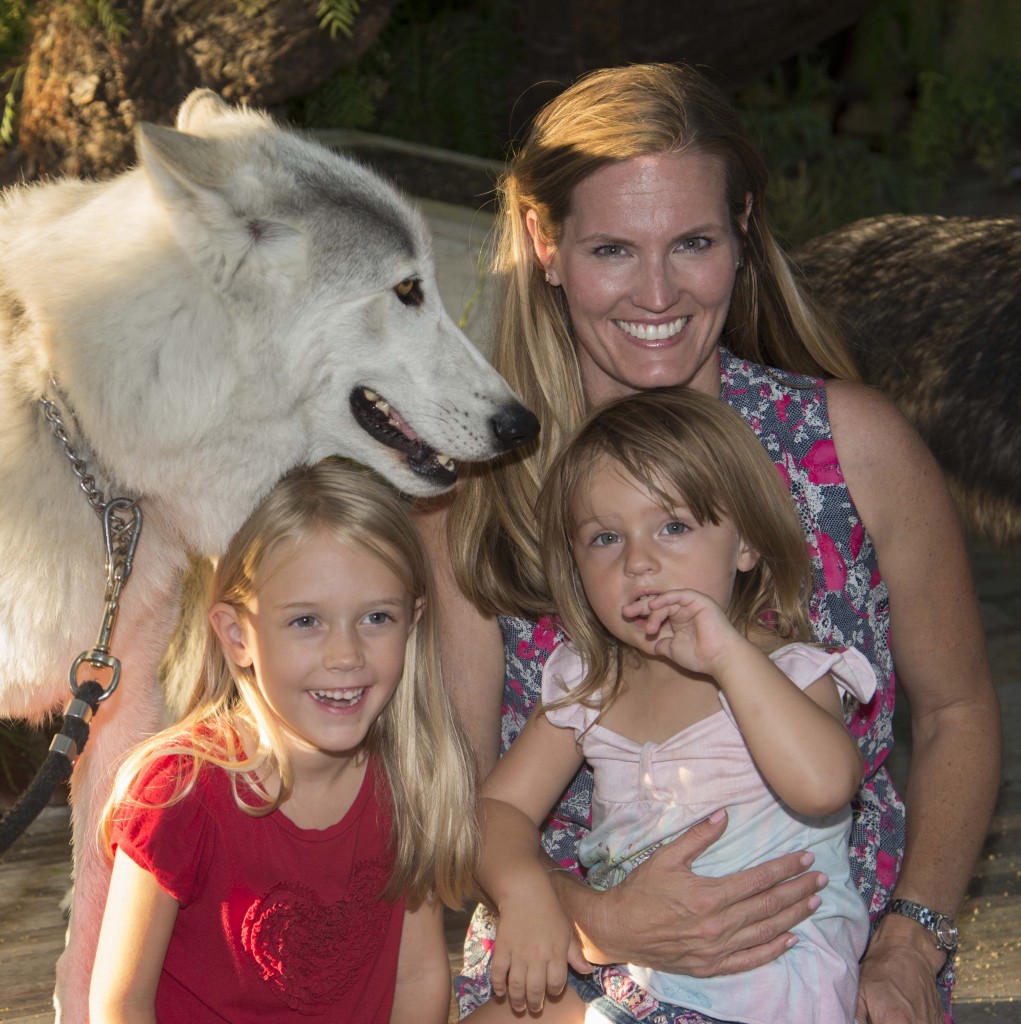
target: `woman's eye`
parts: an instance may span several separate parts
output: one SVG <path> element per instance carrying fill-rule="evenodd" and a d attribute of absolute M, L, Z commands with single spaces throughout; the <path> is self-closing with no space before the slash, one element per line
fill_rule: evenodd
<path fill-rule="evenodd" d="M 614 257 L 623 255 L 625 251 L 624 247 L 620 244 L 616 243 L 608 243 L 597 247 L 594 251 L 595 255 L 601 256 Z"/>
<path fill-rule="evenodd" d="M 682 242 L 680 248 L 685 251 L 700 251 L 711 244 L 710 239 L 704 236 L 698 236 L 692 238 L 686 239 Z"/>

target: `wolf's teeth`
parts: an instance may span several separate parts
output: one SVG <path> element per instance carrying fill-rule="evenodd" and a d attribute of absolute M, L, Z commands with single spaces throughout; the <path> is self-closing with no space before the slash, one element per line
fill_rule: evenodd
<path fill-rule="evenodd" d="M 389 415 L 390 409 L 390 405 L 385 399 L 380 399 L 375 402 L 375 408 L 384 414 Z"/>
<path fill-rule="evenodd" d="M 364 396 L 371 402 L 375 402 L 380 399 L 380 396 L 375 392 L 368 388 L 363 388 Z"/>
<path fill-rule="evenodd" d="M 443 453 L 439 453 L 436 458 L 438 463 L 445 468 L 450 469 L 454 468 L 454 462 L 453 458 Z"/>

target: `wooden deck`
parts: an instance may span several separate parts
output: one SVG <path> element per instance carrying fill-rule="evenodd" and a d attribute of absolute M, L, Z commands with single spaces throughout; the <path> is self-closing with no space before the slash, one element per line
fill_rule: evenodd
<path fill-rule="evenodd" d="M 1021 746 L 1016 738 L 1021 734 L 1021 548 L 1002 551 L 974 547 L 973 560 L 996 683 L 1003 707 L 1006 752 L 999 805 L 959 920 L 961 935 L 955 1015 L 956 1024 L 1021 1022 Z M 68 813 L 65 807 L 49 807 L 0 864 L 0 1024 L 41 1024 L 52 1021 L 51 996 L 54 964 L 62 948 L 64 925 L 60 904 L 67 889 L 70 866 Z M 447 936 L 452 965 L 457 962 L 466 920 L 463 915 L 448 914 Z M 910 741 L 903 734 L 904 712 L 899 713 L 894 774 L 903 776 Z"/>

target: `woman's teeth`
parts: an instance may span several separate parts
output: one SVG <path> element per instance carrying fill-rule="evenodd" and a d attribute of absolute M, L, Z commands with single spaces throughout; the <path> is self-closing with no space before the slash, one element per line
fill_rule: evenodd
<path fill-rule="evenodd" d="M 334 706 L 346 707 L 358 702 L 365 691 L 365 687 L 354 689 L 341 689 L 312 691 L 313 697 L 320 702 Z"/>
<path fill-rule="evenodd" d="M 650 325 L 620 320 L 614 320 L 615 325 L 629 335 L 639 340 L 665 340 L 680 332 L 691 317 L 681 317 L 667 323 L 656 325 Z"/>

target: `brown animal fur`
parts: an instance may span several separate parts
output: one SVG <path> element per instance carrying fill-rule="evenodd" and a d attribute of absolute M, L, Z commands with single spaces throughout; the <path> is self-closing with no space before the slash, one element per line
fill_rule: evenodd
<path fill-rule="evenodd" d="M 794 257 L 822 308 L 837 316 L 866 380 L 890 396 L 913 423 L 943 467 L 968 530 L 1000 544 L 1021 541 L 1021 413 L 1017 402 L 1021 383 L 1021 217 L 955 217 L 888 215 L 861 220 L 805 244 Z"/>

